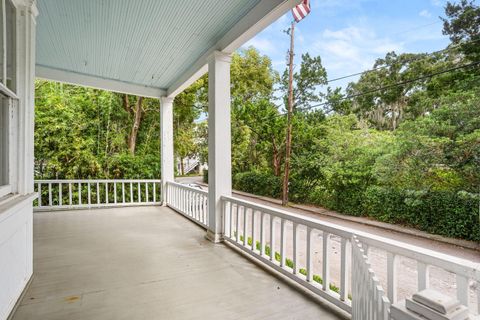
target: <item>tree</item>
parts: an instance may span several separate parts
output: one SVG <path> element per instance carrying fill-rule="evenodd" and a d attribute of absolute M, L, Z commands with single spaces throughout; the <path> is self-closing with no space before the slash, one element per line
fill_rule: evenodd
<path fill-rule="evenodd" d="M 458 3 L 447 2 L 445 9 L 446 18 L 441 18 L 443 22 L 443 34 L 449 36 L 453 44 L 459 45 L 466 56 L 471 61 L 477 61 L 480 57 L 480 6 L 473 1 L 462 0 Z"/>
<path fill-rule="evenodd" d="M 196 120 L 207 107 L 206 91 L 204 87 L 207 82 L 207 77 L 202 77 L 181 93 L 175 97 L 173 108 L 174 108 L 174 146 L 175 154 L 179 161 L 180 165 L 180 174 L 185 174 L 184 161 L 187 158 L 191 158 L 198 155 L 198 148 L 197 127 Z"/>
<path fill-rule="evenodd" d="M 143 102 L 143 97 L 134 97 L 135 101 L 136 100 L 134 109 L 131 107 L 128 94 L 123 94 L 123 102 L 124 108 L 129 114 L 133 114 L 133 123 L 130 134 L 128 136 L 128 148 L 131 154 L 135 154 L 135 152 L 137 137 L 142 118 L 144 112 L 142 104 Z"/>
<path fill-rule="evenodd" d="M 273 70 L 270 58 L 263 56 L 254 48 L 250 47 L 232 55 L 231 73 L 232 125 L 232 168 L 234 173 L 238 172 L 264 168 L 270 164 L 274 171 L 278 173 L 280 155 L 278 156 L 282 147 L 282 143 L 278 134 L 281 130 L 279 122 L 271 115 L 280 113 L 271 101 L 273 97 L 275 84 L 280 80 L 277 72 Z M 275 155 L 271 160 L 271 154 Z"/>
<path fill-rule="evenodd" d="M 319 93 L 318 86 L 327 84 L 327 74 L 325 68 L 322 66 L 320 57 L 312 57 L 308 54 L 303 54 L 299 72 L 293 72 L 293 39 L 292 37 L 291 56 L 289 69 L 284 72 L 280 88 L 284 93 L 284 101 L 287 108 L 287 125 L 285 143 L 286 147 L 284 165 L 284 173 L 282 191 L 282 205 L 286 206 L 288 202 L 289 174 L 290 167 L 291 147 L 293 138 L 292 127 L 292 118 L 294 112 L 308 109 L 314 103 L 321 101 L 323 94 Z"/>

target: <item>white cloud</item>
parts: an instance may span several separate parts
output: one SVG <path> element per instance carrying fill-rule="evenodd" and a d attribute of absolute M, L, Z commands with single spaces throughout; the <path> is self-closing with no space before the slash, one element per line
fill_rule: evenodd
<path fill-rule="evenodd" d="M 329 72 L 329 79 L 354 73 L 371 68 L 375 60 L 380 57 L 384 57 L 387 52 L 394 51 L 399 52 L 404 49 L 402 42 L 397 42 L 385 37 L 380 37 L 374 32 L 372 28 L 365 26 L 351 26 L 335 30 L 329 29 L 325 30 L 319 35 L 314 37 L 315 40 L 313 44 L 309 45 L 309 51 L 314 55 L 321 55 L 323 64 Z M 331 84 L 334 85 L 345 85 L 350 81 L 355 80 L 352 78 L 341 82 Z"/>
<path fill-rule="evenodd" d="M 256 36 L 258 37 L 253 38 L 246 43 L 243 47 L 248 48 L 246 47 L 252 46 L 256 48 L 262 52 L 263 53 L 268 55 L 273 53 L 276 51 L 276 47 L 272 41 L 266 38 L 260 37 Z"/>
<path fill-rule="evenodd" d="M 443 7 L 445 3 L 445 1 L 439 0 L 432 0 L 430 1 L 432 5 L 440 7 Z"/>
<path fill-rule="evenodd" d="M 422 17 L 428 18 L 432 17 L 432 15 L 429 11 L 425 9 L 425 10 L 420 11 L 419 14 Z"/>

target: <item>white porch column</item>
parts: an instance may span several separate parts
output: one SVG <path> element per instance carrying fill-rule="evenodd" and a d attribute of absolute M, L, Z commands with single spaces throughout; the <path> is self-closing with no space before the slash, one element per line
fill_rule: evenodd
<path fill-rule="evenodd" d="M 18 157 L 13 164 L 18 175 L 17 186 L 19 194 L 27 194 L 33 192 L 34 188 L 34 104 L 35 58 L 35 52 L 36 18 L 38 12 L 34 1 L 25 1 L 18 4 L 16 16 L 16 26 L 17 30 L 16 41 L 16 78 L 15 87 L 18 98 L 19 96 L 18 117 Z"/>
<path fill-rule="evenodd" d="M 214 242 L 221 242 L 223 238 L 222 206 L 219 198 L 223 195 L 231 196 L 231 134 L 230 111 L 230 69 L 231 55 L 215 51 L 210 58 L 208 66 L 209 85 L 208 90 L 208 97 L 209 101 L 208 112 L 208 172 L 209 192 L 208 196 L 209 212 L 207 238 Z"/>
<path fill-rule="evenodd" d="M 173 102 L 174 98 L 166 97 L 161 97 L 160 99 L 161 117 L 160 115 L 161 126 L 161 169 L 162 191 L 162 199 L 163 205 L 167 205 L 167 182 L 174 182 L 174 155 L 173 132 Z"/>

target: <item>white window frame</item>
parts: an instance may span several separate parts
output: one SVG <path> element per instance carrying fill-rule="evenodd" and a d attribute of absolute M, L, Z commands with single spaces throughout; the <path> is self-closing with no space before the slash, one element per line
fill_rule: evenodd
<path fill-rule="evenodd" d="M 0 169 L 0 198 L 12 193 L 16 193 L 15 178 L 17 148 L 18 108 L 18 98 L 14 92 L 7 87 L 8 64 L 7 63 L 8 46 L 7 31 L 7 1 L 13 6 L 14 10 L 12 19 L 16 19 L 15 4 L 10 0 L 0 0 L 0 13 L 2 17 L 2 31 L 0 45 L 1 49 L 0 54 L 2 61 L 2 73 L 0 76 L 0 128 L 3 132 L 0 136 Z M 16 39 L 16 24 L 14 20 L 13 27 L 13 38 Z M 12 51 L 15 52 L 16 44 L 14 40 Z M 10 61 L 13 69 L 15 61 Z M 14 68 L 12 74 L 17 73 Z M 10 56 L 14 59 L 14 53 Z"/>

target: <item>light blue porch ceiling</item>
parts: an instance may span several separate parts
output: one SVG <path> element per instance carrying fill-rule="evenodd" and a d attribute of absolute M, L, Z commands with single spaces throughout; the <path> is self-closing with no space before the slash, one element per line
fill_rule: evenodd
<path fill-rule="evenodd" d="M 124 83 L 167 90 L 183 74 L 190 68 L 230 30 L 258 4 L 261 0 L 60 0 L 38 0 L 36 60 L 37 68 L 70 72 L 75 74 L 109 80 L 115 80 Z M 282 1 L 267 0 L 274 2 L 281 3 Z"/>

